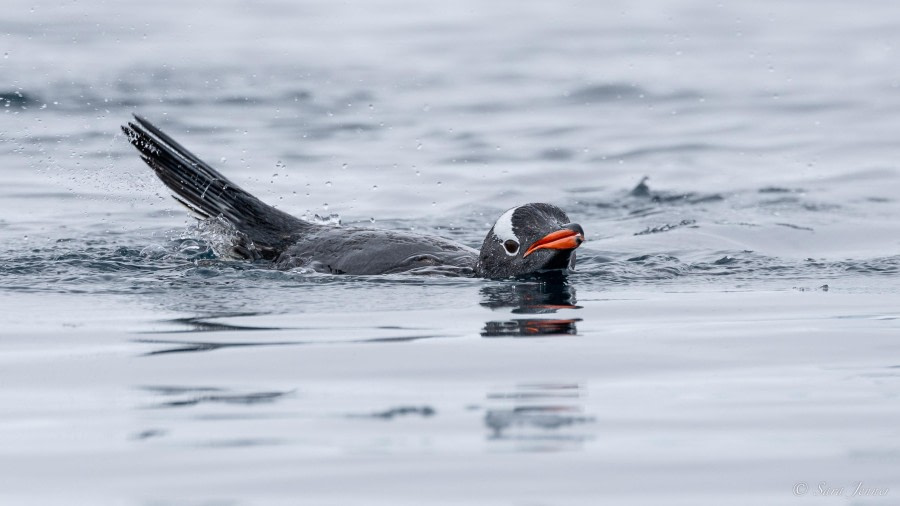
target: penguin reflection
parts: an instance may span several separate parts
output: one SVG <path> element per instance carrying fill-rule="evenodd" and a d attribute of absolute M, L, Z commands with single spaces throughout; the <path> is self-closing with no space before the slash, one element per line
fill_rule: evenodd
<path fill-rule="evenodd" d="M 525 383 L 488 392 L 484 424 L 488 430 L 487 438 L 492 444 L 509 445 L 516 451 L 560 451 L 581 449 L 582 443 L 594 438 L 587 426 L 595 422 L 595 417 L 585 412 L 585 391 L 581 384 L 568 382 L 550 382 L 546 383 Z"/>
<path fill-rule="evenodd" d="M 541 279 L 513 284 L 503 284 L 487 286 L 481 289 L 482 306 L 495 310 L 510 308 L 512 314 L 552 314 L 561 309 L 581 309 L 576 305 L 575 290 L 561 277 L 545 277 Z M 499 321 L 494 320 L 486 322 L 485 326 L 481 333 L 482 337 L 521 337 L 555 335 L 577 335 L 576 323 L 581 319 L 524 318 Z"/>

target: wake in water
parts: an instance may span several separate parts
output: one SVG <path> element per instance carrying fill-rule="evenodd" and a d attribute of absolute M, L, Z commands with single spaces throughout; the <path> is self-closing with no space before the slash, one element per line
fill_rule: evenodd
<path fill-rule="evenodd" d="M 877 220 L 856 209 L 856 205 L 889 204 L 869 197 L 840 202 L 803 188 L 763 185 L 755 189 L 712 192 L 655 190 L 646 177 L 630 190 L 583 190 L 572 192 L 578 200 L 569 204 L 579 216 L 584 216 L 589 230 L 601 231 L 580 252 L 576 270 L 569 281 L 590 288 L 657 285 L 690 289 L 703 287 L 768 288 L 817 288 L 836 283 L 859 287 L 884 284 L 900 272 L 900 255 L 834 258 L 835 245 L 845 245 L 854 219 L 865 220 L 869 227 Z M 156 232 L 163 240 L 147 244 L 145 231 L 113 235 L 95 232 L 59 239 L 35 247 L 23 244 L 0 253 L 0 286 L 14 291 L 64 293 L 160 293 L 172 287 L 207 289 L 261 289 L 260 298 L 288 287 L 327 282 L 369 283 L 378 281 L 370 276 L 354 276 L 328 281 L 313 268 L 301 265 L 275 271 L 247 235 L 222 217 L 213 217 L 182 230 Z M 439 283 L 439 277 L 472 274 L 428 266 L 409 271 L 420 276 L 387 275 L 374 277 L 390 283 Z M 478 246 L 480 221 L 457 215 L 452 222 L 469 224 L 469 228 L 456 231 L 458 240 L 472 246 Z M 340 225 L 340 215 L 306 217 L 306 221 L 325 227 Z M 448 229 L 447 222 L 432 221 L 425 231 Z M 817 244 L 827 244 L 829 257 L 819 257 Z M 415 224 L 394 219 L 392 227 L 409 228 Z M 881 240 L 871 233 L 860 237 L 860 242 Z"/>
<path fill-rule="evenodd" d="M 163 291 L 174 286 L 234 289 L 243 285 L 271 283 L 279 287 L 286 283 L 298 286 L 308 283 L 321 283 L 330 277 L 302 267 L 286 270 L 272 270 L 266 261 L 251 262 L 229 256 L 236 232 L 226 223 L 214 220 L 200 223 L 179 231 L 168 231 L 170 238 L 148 244 L 141 235 L 107 237 L 104 233 L 86 237 L 59 239 L 43 246 L 8 250 L 0 253 L 0 287 L 15 291 L 65 293 L 143 293 Z M 837 280 L 863 277 L 888 281 L 900 273 L 900 255 L 842 260 L 780 258 L 744 250 L 705 252 L 662 252 L 627 256 L 617 252 L 586 249 L 580 257 L 577 269 L 570 276 L 572 283 L 601 289 L 605 286 L 651 285 L 655 284 L 686 287 L 751 285 L 755 283 L 786 282 L 818 286 Z M 421 276 L 390 275 L 386 276 L 347 276 L 334 282 L 372 282 L 380 278 L 390 282 L 425 281 Z"/>

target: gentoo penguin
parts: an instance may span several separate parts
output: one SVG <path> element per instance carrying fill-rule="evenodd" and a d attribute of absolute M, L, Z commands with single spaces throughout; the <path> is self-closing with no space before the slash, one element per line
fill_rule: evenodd
<path fill-rule="evenodd" d="M 270 206 L 240 188 L 142 117 L 135 115 L 135 120 L 122 128 L 143 159 L 174 194 L 174 198 L 189 209 L 199 219 L 223 219 L 237 230 L 231 253 L 246 259 L 271 261 L 276 268 L 308 267 L 317 271 L 338 274 L 371 275 L 414 271 L 454 273 L 489 278 L 504 278 L 526 275 L 549 270 L 566 270 L 574 267 L 575 257 L 574 250 L 585 240 L 582 226 L 571 222 L 561 209 L 546 203 L 530 203 L 510 209 L 502 214 L 488 233 L 479 251 L 440 237 L 371 228 L 327 225 L 302 220 Z"/>

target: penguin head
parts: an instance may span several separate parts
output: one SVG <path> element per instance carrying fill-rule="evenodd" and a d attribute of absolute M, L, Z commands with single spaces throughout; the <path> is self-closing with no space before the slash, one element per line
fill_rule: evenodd
<path fill-rule="evenodd" d="M 487 278 L 504 278 L 532 274 L 540 271 L 569 269 L 574 267 L 575 261 L 574 251 L 584 240 L 584 231 L 580 225 L 571 222 L 565 212 L 553 205 L 542 203 L 531 203 L 510 209 L 501 215 L 488 233 L 482 245 L 476 271 L 479 276 Z"/>

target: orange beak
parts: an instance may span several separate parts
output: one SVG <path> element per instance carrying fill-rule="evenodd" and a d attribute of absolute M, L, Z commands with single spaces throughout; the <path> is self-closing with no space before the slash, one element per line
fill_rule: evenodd
<path fill-rule="evenodd" d="M 528 256 L 535 251 L 542 249 L 571 250 L 578 248 L 584 241 L 584 235 L 574 230 L 566 229 L 562 229 L 549 234 L 532 244 L 524 254 L 523 258 Z"/>

